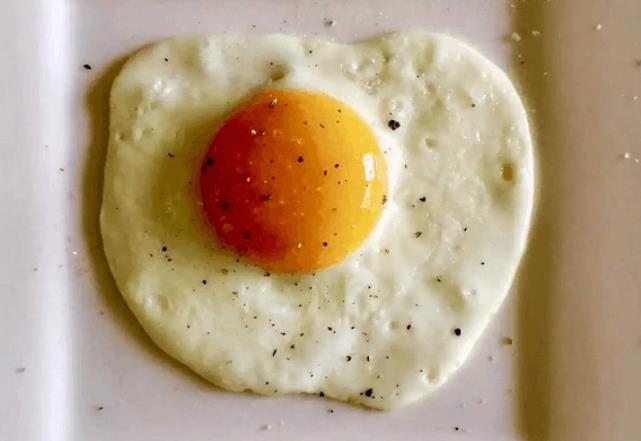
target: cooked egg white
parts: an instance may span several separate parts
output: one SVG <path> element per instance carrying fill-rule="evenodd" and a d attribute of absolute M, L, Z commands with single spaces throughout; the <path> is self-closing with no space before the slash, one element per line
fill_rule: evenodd
<path fill-rule="evenodd" d="M 532 149 L 525 109 L 506 75 L 473 49 L 450 37 L 422 32 L 402 32 L 351 45 L 280 35 L 172 39 L 155 44 L 132 56 L 114 83 L 111 95 L 111 120 L 101 220 L 106 255 L 120 291 L 147 333 L 167 353 L 219 387 L 235 391 L 249 390 L 260 394 L 315 393 L 379 409 L 394 409 L 420 399 L 443 383 L 462 364 L 507 293 L 525 245 L 532 205 L 533 185 Z M 327 94 L 350 106 L 370 126 L 384 155 L 387 171 L 386 201 L 375 228 L 358 250 L 329 268 L 301 275 L 269 272 L 220 247 L 206 221 L 198 189 L 199 168 L 208 144 L 235 107 L 264 89 L 304 90 Z"/>

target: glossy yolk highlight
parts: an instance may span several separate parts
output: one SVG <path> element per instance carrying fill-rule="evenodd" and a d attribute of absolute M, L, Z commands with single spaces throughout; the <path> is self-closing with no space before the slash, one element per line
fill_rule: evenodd
<path fill-rule="evenodd" d="M 324 94 L 289 90 L 271 90 L 257 94 L 233 113 L 212 140 L 201 169 L 200 186 L 206 215 L 221 242 L 265 269 L 290 273 L 303 273 L 328 267 L 343 260 L 365 240 L 376 224 L 386 198 L 386 170 L 384 160 L 374 135 L 365 122 L 345 104 Z"/>

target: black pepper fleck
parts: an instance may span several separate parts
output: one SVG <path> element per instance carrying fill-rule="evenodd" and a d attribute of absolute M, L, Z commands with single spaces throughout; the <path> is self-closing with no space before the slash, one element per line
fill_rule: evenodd
<path fill-rule="evenodd" d="M 277 349 L 274 349 L 272 353 L 272 357 L 274 357 L 276 355 L 277 351 Z"/>
<path fill-rule="evenodd" d="M 168 155 L 169 158 L 174 158 L 175 156 L 173 153 L 169 152 Z"/>
<path fill-rule="evenodd" d="M 91 65 L 87 64 L 85 64 L 83 65 L 84 69 L 89 70 L 93 69 L 92 68 Z"/>
<path fill-rule="evenodd" d="M 348 355 L 347 357 L 346 355 L 346 361 L 349 361 L 347 362 L 351 361 L 352 357 Z"/>
<path fill-rule="evenodd" d="M 373 389 L 371 388 L 369 388 L 365 390 L 364 394 L 368 397 L 372 397 L 373 393 Z"/>
<path fill-rule="evenodd" d="M 207 283 L 207 280 L 204 280 L 203 278 L 202 283 L 204 285 L 208 284 Z"/>
<path fill-rule="evenodd" d="M 265 272 L 264 275 L 264 277 L 270 277 L 271 273 L 269 272 Z"/>
<path fill-rule="evenodd" d="M 388 126 L 391 130 L 395 130 L 399 128 L 402 125 L 397 121 L 392 119 L 388 121 Z"/>
<path fill-rule="evenodd" d="M 455 328 L 453 331 L 456 336 L 460 336 L 462 333 L 461 329 L 459 328 Z"/>
<path fill-rule="evenodd" d="M 166 252 L 167 251 L 167 247 L 165 246 L 164 246 L 161 248 L 162 252 Z"/>
<path fill-rule="evenodd" d="M 419 201 L 424 202 L 426 202 L 426 198 L 427 197 L 423 196 L 419 198 Z"/>
<path fill-rule="evenodd" d="M 298 156 L 297 161 L 297 162 L 301 163 L 305 161 L 304 160 L 303 156 Z"/>
<path fill-rule="evenodd" d="M 411 324 L 408 324 L 406 327 L 407 330 L 410 330 L 412 326 Z"/>
<path fill-rule="evenodd" d="M 417 238 L 421 237 L 423 233 L 419 231 L 418 231 L 416 232 L 415 233 L 415 237 Z"/>

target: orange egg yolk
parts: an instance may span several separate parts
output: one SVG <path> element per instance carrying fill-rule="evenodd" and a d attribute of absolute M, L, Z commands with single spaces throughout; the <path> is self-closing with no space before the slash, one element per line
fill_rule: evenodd
<path fill-rule="evenodd" d="M 230 116 L 211 141 L 201 169 L 200 186 L 206 217 L 223 244 L 267 270 L 289 273 L 304 273 L 328 267 L 343 260 L 360 246 L 376 225 L 386 199 L 386 166 L 375 136 L 362 118 L 345 104 L 325 94 L 291 90 L 270 90 L 259 93 L 243 104 Z"/>

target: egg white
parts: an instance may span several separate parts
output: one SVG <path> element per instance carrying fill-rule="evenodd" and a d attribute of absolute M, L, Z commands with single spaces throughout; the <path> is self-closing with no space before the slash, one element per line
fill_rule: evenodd
<path fill-rule="evenodd" d="M 132 57 L 114 82 L 111 95 L 111 120 L 101 220 L 106 255 L 121 293 L 148 334 L 162 349 L 220 387 L 235 391 L 250 390 L 262 394 L 315 393 L 380 409 L 392 409 L 413 402 L 441 385 L 463 362 L 508 291 L 525 245 L 532 205 L 533 185 L 532 147 L 524 107 L 506 75 L 476 51 L 449 36 L 406 31 L 351 45 L 279 35 L 171 39 L 146 48 Z M 370 124 L 386 157 L 389 183 L 387 202 L 377 227 L 358 252 L 332 268 L 303 276 L 269 273 L 219 249 L 199 205 L 197 171 L 209 140 L 236 105 L 265 87 L 322 91 L 350 105 Z M 387 126 L 390 118 L 402 124 L 394 131 Z"/>

